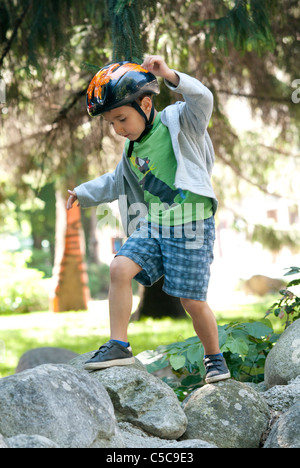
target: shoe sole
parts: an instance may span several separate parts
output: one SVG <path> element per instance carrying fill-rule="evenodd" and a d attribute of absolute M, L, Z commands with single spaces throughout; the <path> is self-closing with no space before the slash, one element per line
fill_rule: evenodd
<path fill-rule="evenodd" d="M 226 380 L 231 378 L 231 374 L 229 373 L 209 378 L 207 378 L 206 377 L 205 382 L 209 384 L 211 383 L 214 383 L 220 381 Z"/>
<path fill-rule="evenodd" d="M 89 363 L 85 364 L 84 369 L 87 370 L 98 370 L 111 367 L 118 366 L 125 366 L 133 364 L 135 364 L 135 359 L 136 358 L 132 357 L 130 358 L 126 358 L 113 360 L 109 361 L 94 363 Z"/>

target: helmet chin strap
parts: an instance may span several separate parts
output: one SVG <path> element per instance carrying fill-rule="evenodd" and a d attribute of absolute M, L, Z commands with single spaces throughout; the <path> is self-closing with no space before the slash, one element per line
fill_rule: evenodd
<path fill-rule="evenodd" d="M 135 140 L 134 141 L 130 141 L 127 157 L 130 158 L 132 154 L 135 141 L 136 142 L 140 142 L 143 137 L 145 136 L 152 130 L 153 126 L 152 122 L 154 117 L 154 113 L 155 109 L 153 103 L 152 106 L 149 118 L 149 120 L 146 115 L 142 109 L 136 101 L 135 103 L 135 101 L 131 103 L 132 107 L 134 107 L 144 119 L 146 124 L 144 130 L 140 136 Z"/>

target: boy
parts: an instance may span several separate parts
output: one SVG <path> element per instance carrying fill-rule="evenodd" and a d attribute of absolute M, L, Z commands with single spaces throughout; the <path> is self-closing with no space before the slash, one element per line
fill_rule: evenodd
<path fill-rule="evenodd" d="M 192 319 L 194 328 L 205 349 L 206 382 L 210 383 L 230 378 L 230 374 L 220 350 L 216 320 L 206 301 L 210 267 L 213 257 L 213 247 L 215 235 L 214 218 L 217 202 L 210 180 L 214 159 L 214 152 L 207 128 L 212 113 L 213 99 L 211 92 L 196 79 L 170 69 L 160 56 L 148 56 L 142 66 L 126 62 L 111 65 L 99 71 L 90 84 L 87 95 L 88 112 L 91 116 L 102 115 L 113 127 L 116 133 L 127 138 L 121 161 L 113 174 L 106 174 L 93 181 L 83 184 L 71 191 L 67 206 L 68 210 L 76 200 L 84 208 L 118 199 L 124 228 L 132 227 L 132 204 L 138 202 L 148 211 L 139 228 L 133 231 L 112 262 L 110 269 L 111 279 L 109 295 L 111 338 L 109 342 L 104 344 L 86 364 L 85 369 L 94 370 L 117 365 L 129 365 L 135 361 L 128 341 L 127 330 L 132 308 L 132 297 L 131 282 L 133 278 L 146 286 L 150 286 L 164 275 L 164 292 L 180 298 L 182 304 Z M 185 102 L 178 102 L 157 113 L 152 101 L 152 95 L 160 94 L 156 77 L 161 77 L 169 88 L 183 95 Z M 124 194 L 127 202 L 126 210 L 121 205 L 121 198 Z M 191 242 L 191 233 L 196 234 Z"/>

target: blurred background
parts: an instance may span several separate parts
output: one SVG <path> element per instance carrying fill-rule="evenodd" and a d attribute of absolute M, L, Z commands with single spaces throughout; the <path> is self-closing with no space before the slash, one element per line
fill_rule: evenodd
<path fill-rule="evenodd" d="M 144 55 L 161 54 L 170 67 L 187 73 L 201 80 L 214 93 L 214 112 L 208 129 L 217 155 L 212 182 L 220 204 L 216 217 L 217 236 L 208 302 L 218 312 L 238 309 L 241 316 L 244 305 L 264 302 L 267 295 L 282 288 L 286 268 L 300 264 L 300 195 L 300 71 L 300 2 L 296 0 L 213 0 L 209 2 L 198 0 L 102 0 L 50 0 L 0 0 L 0 321 L 9 315 L 41 311 L 55 312 L 99 310 L 99 302 L 107 300 L 109 281 L 109 264 L 125 239 L 115 203 L 104 208 L 66 211 L 67 190 L 114 169 L 121 158 L 123 142 L 101 118 L 91 119 L 86 112 L 85 95 L 90 80 L 99 69 L 113 60 L 143 60 Z M 134 309 L 139 317 L 184 317 L 179 304 L 164 296 L 162 301 L 161 284 L 147 293 L 134 282 Z M 182 98 L 162 85 L 160 94 L 154 102 L 158 110 Z M 106 213 L 109 223 L 102 223 Z"/>

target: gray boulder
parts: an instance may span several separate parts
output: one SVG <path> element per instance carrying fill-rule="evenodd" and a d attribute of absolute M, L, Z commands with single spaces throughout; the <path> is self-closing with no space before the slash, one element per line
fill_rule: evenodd
<path fill-rule="evenodd" d="M 84 354 L 74 357 L 70 360 L 69 360 L 68 364 L 75 368 L 76 368 L 85 372 L 84 367 L 85 362 L 91 358 L 95 353 L 97 351 L 91 351 L 93 352 L 88 352 Z M 135 356 L 135 363 L 129 365 L 125 368 L 134 369 L 148 373 L 146 366 L 138 359 Z M 94 373 L 94 371 L 88 373 L 91 375 L 95 374 Z"/>
<path fill-rule="evenodd" d="M 298 319 L 289 326 L 282 334 L 277 342 L 268 355 L 265 365 L 265 383 L 268 389 L 276 385 L 285 385 L 290 381 L 300 375 L 300 319 Z"/>
<path fill-rule="evenodd" d="M 8 447 L 4 438 L 0 433 L 0 449 L 4 448 L 8 448 Z"/>
<path fill-rule="evenodd" d="M 29 369 L 36 367 L 43 364 L 62 364 L 67 363 L 78 355 L 71 351 L 66 349 L 54 347 L 42 347 L 38 348 L 32 349 L 22 355 L 19 361 L 15 372 L 18 373 L 23 371 Z"/>
<path fill-rule="evenodd" d="M 249 386 L 233 380 L 221 382 L 205 386 L 195 391 L 183 404 L 184 410 L 188 420 L 187 430 L 181 439 L 199 439 L 204 440 L 221 448 L 259 448 L 261 439 L 263 434 L 267 429 L 270 416 L 270 412 L 267 404 L 259 394 Z"/>
<path fill-rule="evenodd" d="M 0 379 L 0 432 L 6 440 L 21 434 L 29 436 L 38 435 L 49 439 L 62 448 L 113 447 L 124 447 L 123 441 L 118 430 L 111 401 L 104 387 L 86 374 L 63 364 L 46 364 L 22 372 L 18 374 Z"/>
<path fill-rule="evenodd" d="M 217 448 L 217 447 L 204 441 L 198 440 L 185 440 L 181 441 L 173 440 L 167 440 L 152 436 L 141 429 L 129 423 L 125 422 L 120 422 L 119 426 L 126 448 L 168 448 L 166 449 L 174 448 L 178 449 L 187 448 Z"/>
<path fill-rule="evenodd" d="M 254 275 L 244 283 L 244 287 L 243 288 L 247 294 L 253 294 L 261 296 L 271 293 L 277 292 L 285 287 L 286 283 L 280 279 L 273 278 L 263 275 Z"/>
<path fill-rule="evenodd" d="M 159 438 L 166 439 L 178 439 L 185 431 L 187 423 L 187 419 L 175 394 L 171 388 L 157 377 L 149 374 L 144 366 L 138 362 L 137 366 L 142 366 L 143 370 L 138 369 L 135 365 L 123 367 L 117 366 L 89 373 L 90 377 L 103 385 L 106 389 L 110 397 L 113 404 L 117 420 L 123 422 L 128 422 L 148 433 Z M 82 357 L 71 360 L 70 364 L 80 369 L 82 366 Z"/>
<path fill-rule="evenodd" d="M 272 429 L 263 448 L 300 448 L 300 433 L 299 429 L 300 425 L 300 400 L 292 406 L 277 420 Z"/>
<path fill-rule="evenodd" d="M 9 448 L 60 448 L 57 444 L 50 440 L 45 437 L 38 435 L 24 435 L 23 434 L 7 439 L 6 442 Z"/>
<path fill-rule="evenodd" d="M 265 399 L 269 406 L 273 411 L 279 412 L 283 412 L 290 408 L 294 404 L 298 401 L 300 401 L 300 376 L 296 377 L 298 378 L 291 380 L 288 385 L 277 385 L 262 393 L 263 398 Z"/>

